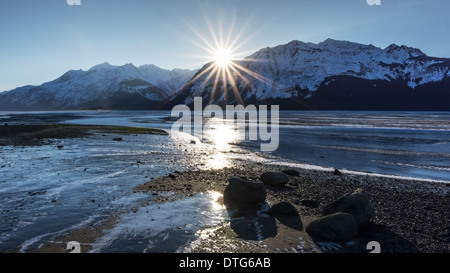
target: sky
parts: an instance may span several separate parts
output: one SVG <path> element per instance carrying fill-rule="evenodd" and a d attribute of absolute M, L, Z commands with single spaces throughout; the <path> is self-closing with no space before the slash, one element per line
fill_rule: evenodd
<path fill-rule="evenodd" d="M 372 0 L 84 0 L 0 0 L 0 92 L 27 85 L 39 85 L 57 78 L 69 70 L 88 69 L 97 64 L 108 62 L 114 65 L 132 63 L 137 66 L 151 64 L 167 69 L 179 68 L 190 69 L 200 68 L 211 59 L 211 54 L 207 49 L 209 44 L 214 48 L 218 42 L 232 41 L 235 58 L 243 58 L 262 48 L 285 44 L 293 40 L 318 43 L 329 38 L 373 45 L 384 48 L 394 43 L 418 48 L 428 55 L 436 57 L 450 57 L 450 0 L 380 0 L 381 5 L 368 5 Z M 79 1 L 81 5 L 70 5 L 67 3 Z"/>

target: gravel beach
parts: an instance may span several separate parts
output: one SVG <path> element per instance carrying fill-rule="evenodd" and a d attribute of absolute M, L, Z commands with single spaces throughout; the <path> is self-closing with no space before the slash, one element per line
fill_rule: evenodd
<path fill-rule="evenodd" d="M 449 195 L 450 185 L 443 183 L 435 183 L 388 178 L 365 175 L 358 175 L 301 169 L 297 169 L 299 175 L 289 175 L 289 182 L 283 187 L 267 186 L 267 204 L 272 205 L 282 201 L 288 201 L 297 209 L 301 223 L 294 228 L 287 222 L 276 218 L 276 230 L 261 243 L 251 239 L 252 235 L 236 236 L 236 231 L 230 237 L 230 226 L 226 225 L 219 228 L 211 238 L 218 238 L 206 240 L 189 251 L 195 252 L 292 252 L 298 244 L 299 236 L 310 245 L 306 250 L 310 252 L 319 252 L 323 250 L 330 252 L 345 252 L 356 253 L 367 252 L 367 242 L 376 241 L 380 243 L 382 253 L 450 253 L 449 213 L 450 201 Z M 325 205 L 358 188 L 364 189 L 375 208 L 375 213 L 369 225 L 359 232 L 357 237 L 351 245 L 341 244 L 335 248 L 314 241 L 305 233 L 305 228 L 311 220 L 321 216 Z M 223 193 L 229 177 L 234 176 L 255 180 L 265 171 L 286 171 L 287 167 L 278 167 L 244 163 L 238 168 L 226 168 L 222 170 L 177 173 L 168 177 L 158 178 L 135 188 L 137 191 L 158 192 L 170 191 L 177 193 L 179 197 L 192 195 L 196 193 L 211 190 Z M 233 243 L 224 239 L 226 237 L 234 239 Z"/>

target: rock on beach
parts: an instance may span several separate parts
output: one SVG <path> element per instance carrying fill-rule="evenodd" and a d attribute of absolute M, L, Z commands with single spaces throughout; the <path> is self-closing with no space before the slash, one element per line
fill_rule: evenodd
<path fill-rule="evenodd" d="M 288 183 L 289 182 L 289 178 L 285 173 L 281 172 L 265 172 L 260 176 L 262 181 L 263 181 L 264 185 L 273 186 L 282 186 Z"/>
<path fill-rule="evenodd" d="M 351 214 L 355 218 L 358 228 L 363 227 L 367 225 L 374 214 L 375 210 L 373 204 L 371 203 L 365 190 L 361 189 L 356 189 L 353 193 L 349 193 L 345 195 L 333 202 L 326 205 L 323 210 L 323 215 L 327 215 L 339 212 L 343 212 Z"/>
<path fill-rule="evenodd" d="M 324 240 L 336 242 L 343 242 L 348 241 L 354 239 L 357 235 L 358 231 L 357 226 L 355 219 L 352 215 L 348 213 L 339 212 L 333 214 L 327 215 L 316 219 L 311 222 L 306 229 L 306 232 L 310 235 L 317 238 Z"/>
<path fill-rule="evenodd" d="M 265 187 L 263 183 L 250 181 L 239 177 L 230 177 L 228 180 L 229 184 L 225 188 L 223 197 L 225 205 L 234 207 L 239 208 L 246 208 L 258 206 L 266 201 L 267 192 Z"/>
<path fill-rule="evenodd" d="M 286 201 L 283 201 L 276 204 L 271 207 L 271 213 L 277 215 L 290 215 L 294 216 L 299 214 L 297 210 L 291 203 Z"/>

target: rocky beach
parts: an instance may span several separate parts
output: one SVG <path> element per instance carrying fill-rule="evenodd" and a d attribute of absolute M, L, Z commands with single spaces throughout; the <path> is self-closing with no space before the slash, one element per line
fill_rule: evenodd
<path fill-rule="evenodd" d="M 298 169 L 294 170 L 286 168 L 242 163 L 239 168 L 227 168 L 222 170 L 178 173 L 172 176 L 156 179 L 135 188 L 137 190 L 151 193 L 165 191 L 175 192 L 179 196 L 186 196 L 210 190 L 223 193 L 229 184 L 230 177 L 239 177 L 251 181 L 260 181 L 261 174 L 269 172 L 287 172 L 289 181 L 282 186 L 266 185 L 267 192 L 266 202 L 272 207 L 265 212 L 269 215 L 263 223 L 262 243 L 257 241 L 257 230 L 239 221 L 228 223 L 217 230 L 206 239 L 193 248 L 192 252 L 292 252 L 298 251 L 299 237 L 309 244 L 306 251 L 317 252 L 353 252 L 358 253 L 369 252 L 366 245 L 372 240 L 380 243 L 382 253 L 446 253 L 450 251 L 449 246 L 450 235 L 448 231 L 449 222 L 448 209 L 450 204 L 448 184 L 430 183 L 341 173 Z M 346 245 L 344 241 L 336 241 L 337 245 L 328 244 L 320 238 L 313 238 L 306 231 L 311 222 L 323 216 L 325 207 L 347 194 L 352 193 L 359 189 L 364 190 L 374 209 L 373 215 L 367 223 L 357 231 L 357 235 L 348 239 L 353 242 Z M 286 207 L 274 212 L 275 208 L 287 203 Z"/>
<path fill-rule="evenodd" d="M 192 253 L 295 253 L 299 252 L 316 253 L 322 252 L 333 253 L 369 253 L 368 243 L 374 241 L 379 242 L 382 253 L 448 253 L 450 243 L 448 208 L 450 204 L 449 193 L 450 187 L 446 184 L 383 178 L 369 176 L 301 169 L 294 170 L 286 168 L 242 163 L 240 167 L 206 171 L 179 172 L 165 177 L 158 178 L 136 187 L 134 191 L 141 191 L 157 196 L 152 202 L 163 203 L 211 191 L 223 194 L 228 185 L 230 177 L 258 181 L 259 175 L 268 171 L 289 173 L 289 181 L 281 186 L 265 186 L 267 191 L 266 206 L 245 209 L 237 212 L 230 221 L 206 230 L 199 231 L 200 239 L 181 251 Z M 316 237 L 307 232 L 311 222 L 323 217 L 326 206 L 359 189 L 364 190 L 375 211 L 369 221 L 352 236 L 343 240 L 331 241 L 320 236 Z M 86 251 L 104 231 L 110 229 L 119 216 L 104 224 L 70 232 L 66 237 L 58 239 L 45 245 L 35 252 L 63 252 L 67 241 L 79 241 L 86 246 Z M 258 212 L 265 215 L 260 216 L 257 227 L 254 220 Z M 175 194 L 168 196 L 158 194 L 170 191 Z M 236 212 L 235 208 L 230 208 L 231 215 Z M 223 198 L 217 201 L 223 203 Z"/>

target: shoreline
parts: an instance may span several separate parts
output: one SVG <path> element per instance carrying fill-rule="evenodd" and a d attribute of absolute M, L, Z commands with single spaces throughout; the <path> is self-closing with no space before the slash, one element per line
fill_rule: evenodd
<path fill-rule="evenodd" d="M 4 125 L 0 125 L 0 146 L 37 146 L 50 144 L 56 139 L 82 138 L 92 134 L 92 132 L 103 134 L 112 134 L 112 133 L 125 135 L 130 134 L 168 135 L 167 131 L 151 128 L 143 128 L 122 126 L 100 125 L 88 125 L 66 124 L 30 124 L 10 125 L 6 123 Z M 117 141 L 121 141 L 118 138 Z"/>
<path fill-rule="evenodd" d="M 445 180 L 431 179 L 408 176 L 403 176 L 391 174 L 387 174 L 372 172 L 357 171 L 353 170 L 343 169 L 338 169 L 342 173 L 352 175 L 357 175 L 372 176 L 382 178 L 413 181 L 428 183 L 441 183 L 450 184 L 450 180 Z M 268 165 L 281 166 L 289 167 L 294 168 L 314 170 L 321 171 L 333 171 L 337 168 L 309 164 L 305 163 L 289 162 L 285 159 L 286 161 L 279 163 L 275 163 L 269 162 Z"/>
<path fill-rule="evenodd" d="M 267 203 L 271 205 L 284 201 L 292 203 L 299 213 L 300 219 L 305 219 L 303 226 L 297 235 L 303 235 L 304 240 L 311 241 L 310 237 L 302 233 L 310 220 L 321 216 L 323 207 L 327 204 L 359 188 L 366 190 L 370 200 L 375 207 L 375 214 L 369 225 L 359 233 L 352 246 L 345 246 L 334 252 L 367 253 L 366 246 L 369 241 L 380 241 L 382 252 L 395 253 L 445 253 L 450 252 L 450 235 L 447 230 L 449 221 L 446 211 L 450 205 L 449 193 L 450 189 L 448 184 L 441 183 L 431 184 L 427 182 L 422 183 L 403 180 L 370 177 L 359 175 L 349 175 L 345 174 L 337 175 L 332 172 L 326 172 L 313 170 L 295 169 L 300 172 L 299 176 L 289 176 L 290 182 L 284 187 L 267 186 Z M 230 176 L 244 177 L 255 180 L 262 173 L 268 171 L 281 171 L 293 168 L 287 167 L 274 167 L 263 165 L 248 164 L 244 167 L 238 169 L 234 168 L 217 171 L 205 171 L 180 173 L 175 175 L 175 179 L 168 177 L 159 178 L 138 186 L 136 190 L 148 192 L 172 191 L 183 196 L 187 196 L 205 189 L 217 191 L 222 193 Z M 284 241 L 285 249 L 300 242 L 287 242 L 283 240 L 283 236 L 291 236 L 282 231 L 287 227 L 277 220 L 277 232 L 275 237 L 269 237 L 264 240 L 273 241 L 279 245 Z M 208 242 L 193 251 L 200 252 L 215 242 Z M 191 181 L 192 188 L 182 188 L 187 181 Z M 257 251 L 267 252 L 269 248 L 263 247 Z M 311 206 L 309 201 L 315 201 L 318 206 Z M 415 190 L 409 183 L 415 183 L 415 187 L 421 186 Z"/>
<path fill-rule="evenodd" d="M 380 242 L 382 252 L 391 253 L 450 253 L 449 219 L 447 212 L 450 205 L 450 183 L 428 182 L 418 179 L 362 173 L 344 170 L 336 175 L 331 168 L 315 169 L 304 168 L 305 164 L 294 164 L 287 160 L 279 163 L 280 158 L 268 156 L 266 162 L 250 162 L 237 158 L 230 162 L 230 167 L 217 170 L 194 170 L 174 173 L 167 176 L 157 178 L 137 186 L 132 190 L 160 196 L 150 201 L 163 203 L 190 197 L 196 194 L 211 191 L 223 193 L 230 177 L 242 177 L 252 180 L 259 180 L 261 173 L 269 171 L 283 171 L 288 169 L 298 171 L 300 175 L 290 175 L 288 184 L 282 187 L 267 186 L 267 204 L 271 206 L 282 201 L 290 202 L 297 209 L 299 217 L 294 222 L 276 217 L 266 217 L 260 224 L 263 229 L 267 226 L 265 233 L 260 237 L 254 230 L 241 227 L 253 224 L 244 218 L 244 222 L 237 222 L 232 219 L 217 226 L 198 231 L 198 239 L 182 251 L 196 253 L 225 252 L 245 253 L 252 252 L 322 252 L 367 253 L 367 243 L 374 240 Z M 314 241 L 305 231 L 305 227 L 314 219 L 320 216 L 325 205 L 358 188 L 366 190 L 370 200 L 375 208 L 375 214 L 370 223 L 350 245 L 344 244 L 334 245 L 327 242 Z M 75 137 L 85 137 L 88 130 L 93 130 L 97 133 L 108 132 L 124 134 L 162 134 L 167 132 L 160 130 L 153 131 L 147 128 L 142 132 L 132 127 L 108 126 L 58 125 L 2 125 L 9 130 L 15 127 L 32 129 L 17 145 L 44 145 L 53 138 Z M 70 231 L 67 235 L 53 240 L 30 252 L 66 252 L 63 245 L 69 241 L 79 241 L 84 247 L 84 252 L 90 251 L 94 242 L 103 235 L 105 231 L 113 227 L 120 215 L 111 215 L 110 220 L 92 226 Z M 20 252 L 20 247 L 3 252 Z M 17 134 L 12 133 L 8 138 L 16 140 Z M 163 194 L 169 192 L 175 194 L 169 198 Z M 44 131 L 49 128 L 56 130 Z"/>
<path fill-rule="evenodd" d="M 294 205 L 299 214 L 300 225 L 282 217 L 268 218 L 259 223 L 267 235 L 256 239 L 255 231 L 246 227 L 250 222 L 245 217 L 238 221 L 232 219 L 219 225 L 197 231 L 198 238 L 179 251 L 183 253 L 313 253 L 368 253 L 367 242 L 376 241 L 380 243 L 382 253 L 450 253 L 450 235 L 448 231 L 448 217 L 446 212 L 450 204 L 449 196 L 450 188 L 447 184 L 421 182 L 420 190 L 414 192 L 408 185 L 411 181 L 375 178 L 370 179 L 366 176 L 342 174 L 314 170 L 296 169 L 300 174 L 296 176 L 289 175 L 290 181 L 283 187 L 267 186 L 267 202 L 269 206 L 282 201 L 287 201 Z M 231 176 L 244 177 L 255 180 L 259 174 L 266 171 L 294 170 L 290 167 L 280 166 L 276 167 L 251 163 L 247 163 L 235 168 L 226 168 L 219 170 L 178 172 L 169 176 L 157 178 L 133 188 L 137 192 L 144 192 L 150 195 L 171 192 L 172 196 L 161 195 L 151 201 L 155 203 L 164 203 L 191 197 L 196 194 L 211 191 L 222 193 L 227 184 L 227 179 Z M 339 243 L 315 241 L 304 230 L 312 220 L 321 216 L 324 205 L 358 188 L 366 190 L 371 201 L 375 208 L 375 214 L 367 227 L 362 230 L 354 240 Z M 89 252 L 93 243 L 115 224 L 120 215 L 115 215 L 107 222 L 94 226 L 71 231 L 68 235 L 54 240 L 31 252 L 64 253 L 64 243 L 75 240 L 85 246 L 82 252 Z"/>

